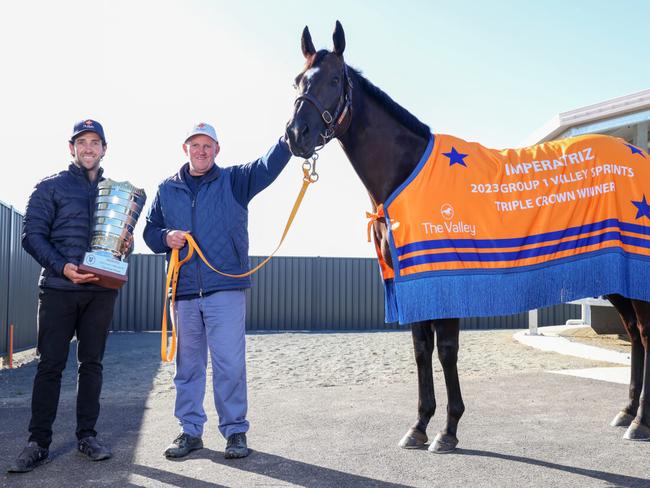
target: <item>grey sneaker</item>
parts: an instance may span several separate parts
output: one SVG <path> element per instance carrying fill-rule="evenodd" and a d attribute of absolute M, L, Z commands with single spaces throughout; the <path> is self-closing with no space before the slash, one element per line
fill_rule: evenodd
<path fill-rule="evenodd" d="M 49 456 L 49 450 L 41 447 L 35 442 L 31 441 L 22 451 L 16 460 L 7 470 L 10 473 L 23 473 L 32 471 L 36 467 L 50 461 Z"/>
<path fill-rule="evenodd" d="M 180 458 L 188 455 L 191 452 L 203 448 L 202 438 L 198 437 L 195 437 L 185 433 L 181 433 L 167 448 L 164 453 L 164 456 L 168 458 Z"/>
<path fill-rule="evenodd" d="M 242 458 L 247 456 L 251 453 L 247 446 L 246 433 L 236 433 L 228 437 L 224 455 L 226 459 Z"/>
<path fill-rule="evenodd" d="M 94 436 L 91 436 L 80 439 L 78 442 L 78 452 L 93 461 L 99 461 L 108 459 L 112 457 L 112 454 L 109 448 L 101 443 Z"/>

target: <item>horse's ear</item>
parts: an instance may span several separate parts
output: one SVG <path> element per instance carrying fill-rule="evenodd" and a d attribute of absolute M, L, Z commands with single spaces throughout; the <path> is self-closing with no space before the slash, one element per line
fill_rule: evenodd
<path fill-rule="evenodd" d="M 305 58 L 309 58 L 310 56 L 314 55 L 316 51 L 313 44 L 309 30 L 307 26 L 304 27 L 301 40 L 301 46 L 302 52 Z"/>
<path fill-rule="evenodd" d="M 337 19 L 335 29 L 333 34 L 334 50 L 335 53 L 340 56 L 342 55 L 345 49 L 345 36 L 343 28 L 340 22 Z"/>

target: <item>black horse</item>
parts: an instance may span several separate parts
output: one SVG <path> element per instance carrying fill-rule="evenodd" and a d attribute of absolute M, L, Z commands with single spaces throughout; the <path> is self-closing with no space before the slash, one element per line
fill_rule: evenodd
<path fill-rule="evenodd" d="M 316 149 L 334 138 L 338 139 L 344 151 L 367 190 L 374 208 L 383 203 L 414 170 L 429 141 L 430 129 L 354 69 L 346 65 L 344 59 L 345 39 L 342 25 L 338 21 L 333 35 L 334 51 L 315 50 L 308 28 L 303 31 L 301 45 L 306 64 L 295 80 L 297 92 L 293 116 L 287 126 L 287 137 L 293 155 L 306 159 L 312 157 Z M 436 338 L 438 345 L 438 357 L 443 367 L 448 399 L 446 424 L 428 448 L 434 452 L 448 452 L 454 450 L 458 442 L 457 427 L 464 410 L 457 368 L 459 341 L 459 319 L 439 319 L 410 324 L 418 373 L 419 400 L 417 420 L 399 443 L 402 448 L 423 448 L 428 441 L 426 430 L 436 408 L 433 380 L 432 357 Z M 631 377 L 628 402 L 612 421 L 612 426 L 627 426 L 624 438 L 632 440 L 650 440 L 650 341 L 650 303 L 626 298 L 620 295 L 609 295 L 609 299 L 616 308 L 631 339 Z M 388 247 L 386 221 L 381 218 L 373 223 L 374 236 L 387 263 L 392 266 Z"/>

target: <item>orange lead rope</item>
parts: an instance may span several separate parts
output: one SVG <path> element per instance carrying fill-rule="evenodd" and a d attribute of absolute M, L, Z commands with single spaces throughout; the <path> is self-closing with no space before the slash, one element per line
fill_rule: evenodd
<path fill-rule="evenodd" d="M 162 328 L 161 355 L 163 362 L 171 362 L 175 356 L 177 340 L 176 328 L 174 312 L 175 296 L 179 273 L 181 266 L 192 257 L 194 250 L 191 246 L 187 255 L 182 261 L 179 261 L 179 253 L 178 249 L 173 249 L 168 267 L 165 292 L 165 299 L 163 309 Z M 167 291 L 171 288 L 172 291 L 170 307 L 171 311 L 172 336 L 170 349 L 168 354 L 167 347 Z"/>
<path fill-rule="evenodd" d="M 194 239 L 189 233 L 185 234 L 188 247 L 188 254 L 183 260 L 179 260 L 179 250 L 173 248 L 168 266 L 165 291 L 165 298 L 163 309 L 161 343 L 161 357 L 163 362 L 171 362 L 174 358 L 176 352 L 177 340 L 176 323 L 174 309 L 176 291 L 180 269 L 184 264 L 190 260 L 195 252 L 206 265 L 215 272 L 221 275 L 233 278 L 243 278 L 251 275 L 266 265 L 279 249 L 283 242 L 295 217 L 309 185 L 318 180 L 318 175 L 314 172 L 310 172 L 311 166 L 303 165 L 304 174 L 302 187 L 292 209 L 279 243 L 273 252 L 258 265 L 246 273 L 240 274 L 229 274 L 218 270 L 210 264 Z M 168 292 L 171 288 L 170 308 L 171 316 L 171 343 L 168 351 L 167 331 L 168 327 L 167 310 Z"/>

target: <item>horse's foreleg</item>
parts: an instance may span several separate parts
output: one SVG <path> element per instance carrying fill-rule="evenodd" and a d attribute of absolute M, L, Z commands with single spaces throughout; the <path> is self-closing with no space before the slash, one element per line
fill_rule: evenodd
<path fill-rule="evenodd" d="M 438 356 L 443 368 L 448 400 L 446 425 L 437 435 L 429 450 L 438 453 L 444 453 L 453 451 L 458 443 L 457 434 L 458 423 L 464 412 L 465 408 L 462 398 L 457 366 L 459 345 L 459 319 L 454 319 L 435 320 L 434 326 L 437 338 Z"/>
<path fill-rule="evenodd" d="M 616 416 L 609 424 L 616 427 L 625 427 L 629 426 L 636 415 L 639 406 L 639 402 L 644 376 L 644 347 L 641 340 L 640 329 L 637 325 L 637 316 L 631 300 L 620 295 L 616 294 L 607 296 L 609 300 L 615 307 L 631 342 L 631 369 L 629 391 L 629 399 L 627 404 Z"/>
<path fill-rule="evenodd" d="M 644 349 L 643 354 L 643 377 L 638 409 L 635 417 L 624 435 L 624 439 L 640 441 L 650 441 L 650 302 L 633 300 L 632 304 L 636 313 L 637 319 L 637 323 L 641 341 Z"/>
<path fill-rule="evenodd" d="M 403 448 L 423 448 L 428 441 L 426 431 L 429 421 L 435 412 L 436 406 L 433 379 L 432 358 L 435 341 L 431 320 L 411 324 L 413 344 L 418 375 L 418 419 L 400 441 L 399 446 Z"/>

